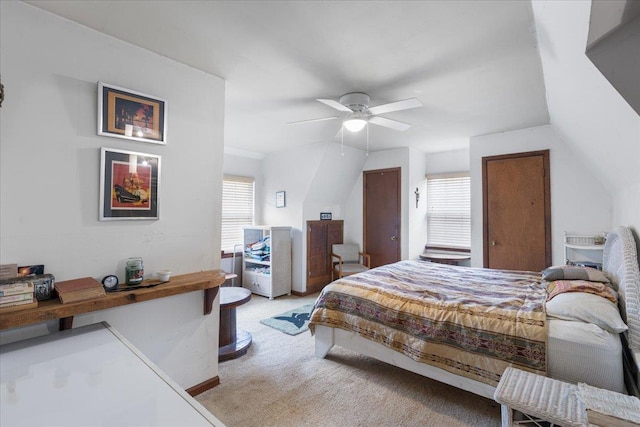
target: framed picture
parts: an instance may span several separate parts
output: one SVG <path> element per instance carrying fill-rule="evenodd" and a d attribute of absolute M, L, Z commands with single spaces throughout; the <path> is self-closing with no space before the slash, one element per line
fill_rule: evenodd
<path fill-rule="evenodd" d="M 106 148 L 101 148 L 100 189 L 100 205 L 99 210 L 100 220 L 154 220 L 159 218 L 158 209 L 160 182 L 160 156 L 149 154 Z"/>
<path fill-rule="evenodd" d="M 286 198 L 285 191 L 279 191 L 277 192 L 276 193 L 276 208 L 284 208 L 286 205 Z"/>
<path fill-rule="evenodd" d="M 98 81 L 98 135 L 114 137 L 159 144 L 166 144 L 167 116 L 167 101 L 148 95 L 104 83 Z"/>

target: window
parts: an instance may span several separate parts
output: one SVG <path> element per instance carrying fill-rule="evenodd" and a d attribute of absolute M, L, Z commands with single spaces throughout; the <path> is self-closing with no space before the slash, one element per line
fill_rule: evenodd
<path fill-rule="evenodd" d="M 427 245 L 457 248 L 470 248 L 470 174 L 466 173 L 427 175 Z"/>
<path fill-rule="evenodd" d="M 254 179 L 249 177 L 229 176 L 224 176 L 223 180 L 222 201 L 221 238 L 221 249 L 226 252 L 233 252 L 234 245 L 243 242 L 242 226 L 247 225 L 253 225 L 254 221 Z"/>

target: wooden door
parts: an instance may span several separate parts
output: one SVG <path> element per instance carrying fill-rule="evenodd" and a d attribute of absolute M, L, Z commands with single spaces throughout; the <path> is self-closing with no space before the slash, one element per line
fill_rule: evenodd
<path fill-rule="evenodd" d="M 317 221 L 307 221 L 307 280 L 306 289 L 307 293 L 311 293 L 319 291 L 327 284 L 331 281 L 331 261 L 330 257 L 331 249 L 333 244 L 343 243 L 343 220 L 321 221 Z"/>
<path fill-rule="evenodd" d="M 363 251 L 371 256 L 371 268 L 399 261 L 401 257 L 400 235 L 401 229 L 401 197 L 400 192 L 401 168 L 394 168 L 381 170 L 365 171 L 363 177 L 363 216 L 363 234 Z"/>
<path fill-rule="evenodd" d="M 490 268 L 533 271 L 541 271 L 551 264 L 551 224 L 549 158 L 549 150 L 488 157 L 483 157 L 483 186 L 484 266 Z"/>

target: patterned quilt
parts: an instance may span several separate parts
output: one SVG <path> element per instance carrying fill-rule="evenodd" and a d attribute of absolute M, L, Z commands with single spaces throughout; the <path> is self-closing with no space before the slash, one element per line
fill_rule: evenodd
<path fill-rule="evenodd" d="M 422 261 L 402 261 L 336 280 L 324 288 L 314 306 L 309 325 L 313 334 L 315 325 L 323 325 L 352 332 L 402 353 L 419 362 L 428 363 L 455 374 L 496 386 L 505 367 L 512 366 L 546 375 L 546 316 L 544 308 L 546 293 L 539 273 L 450 266 Z"/>

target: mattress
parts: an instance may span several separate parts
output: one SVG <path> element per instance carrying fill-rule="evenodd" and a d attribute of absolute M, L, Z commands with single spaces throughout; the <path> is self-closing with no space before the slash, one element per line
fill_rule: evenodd
<path fill-rule="evenodd" d="M 548 318 L 547 367 L 548 376 L 560 380 L 573 383 L 583 382 L 592 386 L 625 393 L 622 362 L 622 345 L 618 334 L 611 333 L 593 324 L 575 321 Z"/>

